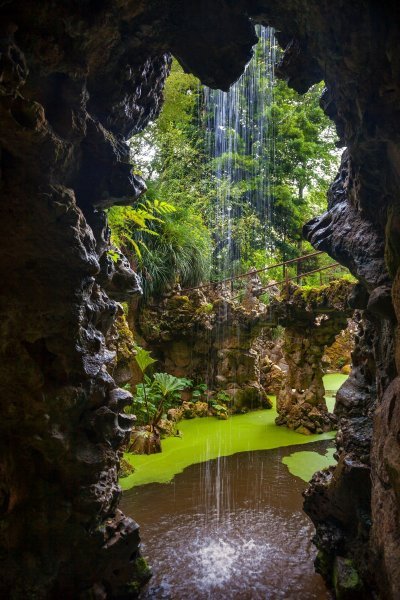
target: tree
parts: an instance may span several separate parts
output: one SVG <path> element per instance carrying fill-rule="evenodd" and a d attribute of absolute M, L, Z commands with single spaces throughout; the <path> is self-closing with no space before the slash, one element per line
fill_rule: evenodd
<path fill-rule="evenodd" d="M 205 93 L 195 76 L 185 74 L 175 60 L 165 88 L 165 103 L 158 120 L 131 140 L 133 168 L 145 177 L 148 188 L 146 206 L 163 203 L 174 208 L 167 214 L 153 214 L 156 218 L 147 217 L 143 227 L 128 225 L 128 231 L 120 230 L 126 240 L 131 239 L 131 253 L 136 266 L 142 274 L 146 297 L 159 294 L 177 281 L 184 286 L 195 285 L 211 277 L 219 278 L 224 274 L 221 265 L 229 264 L 229 273 L 246 271 L 252 266 L 263 266 L 298 256 L 312 248 L 300 237 L 304 222 L 324 209 L 326 190 L 338 166 L 338 155 L 334 145 L 335 136 L 330 122 L 318 105 L 323 84 L 314 86 L 302 97 L 285 84 L 268 76 L 264 63 L 270 61 L 273 41 L 269 38 L 257 48 L 254 70 L 246 69 L 247 82 L 235 90 L 238 111 L 224 132 L 226 145 L 219 148 L 215 137 L 219 132 L 214 105 L 208 101 L 213 97 L 220 101 L 222 96 Z M 227 234 L 226 215 L 221 207 L 222 202 L 229 206 L 230 222 Z M 311 271 L 317 264 L 315 259 L 304 266 Z M 129 216 L 120 214 L 119 224 Z"/>
<path fill-rule="evenodd" d="M 315 85 L 305 94 L 301 96 L 287 86 L 285 82 L 275 81 L 274 100 L 269 109 L 269 116 L 273 124 L 275 144 L 275 164 L 271 174 L 273 206 L 272 217 L 272 227 L 275 234 L 274 241 L 283 258 L 291 258 L 297 254 L 297 247 L 301 240 L 301 229 L 305 221 L 318 211 L 322 210 L 326 200 L 326 191 L 338 168 L 339 157 L 334 144 L 335 136 L 332 124 L 319 107 L 319 99 L 323 88 L 322 84 Z"/>

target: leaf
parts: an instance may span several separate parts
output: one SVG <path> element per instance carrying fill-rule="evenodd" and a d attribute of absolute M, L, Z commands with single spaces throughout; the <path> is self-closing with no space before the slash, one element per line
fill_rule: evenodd
<path fill-rule="evenodd" d="M 157 232 L 153 230 L 147 228 L 143 228 L 142 231 L 143 232 L 154 236 L 158 236 L 158 238 L 160 234 Z"/>
<path fill-rule="evenodd" d="M 139 347 L 135 356 L 135 359 L 142 373 L 144 373 L 147 368 L 152 364 L 158 361 L 152 358 L 150 352 L 146 350 L 143 348 Z"/>
<path fill-rule="evenodd" d="M 120 257 L 119 253 L 114 250 L 110 249 L 107 252 L 107 254 L 115 264 L 117 263 Z"/>
<path fill-rule="evenodd" d="M 134 248 L 135 252 L 139 259 L 143 258 L 142 257 L 142 254 L 139 247 L 138 243 L 132 238 L 128 235 L 127 234 L 123 234 L 123 238 L 128 241 L 132 246 Z"/>
<path fill-rule="evenodd" d="M 176 391 L 181 391 L 187 387 L 185 381 L 167 373 L 154 373 L 154 381 L 158 386 L 163 396 L 166 397 Z"/>

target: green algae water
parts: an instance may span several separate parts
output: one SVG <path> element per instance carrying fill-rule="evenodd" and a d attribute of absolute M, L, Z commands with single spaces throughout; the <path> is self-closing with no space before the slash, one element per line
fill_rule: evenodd
<path fill-rule="evenodd" d="M 340 373 L 331 373 L 324 376 L 323 378 L 326 395 L 325 396 L 329 412 L 333 412 L 334 405 L 335 401 L 335 395 L 340 386 L 348 379 L 348 375 Z"/>
<path fill-rule="evenodd" d="M 274 422 L 277 415 L 275 406 L 269 410 L 254 411 L 243 415 L 236 415 L 225 421 L 218 420 L 213 417 L 199 418 L 179 422 L 179 426 L 182 436 L 168 438 L 162 441 L 162 453 L 150 455 L 137 455 L 125 454 L 125 458 L 135 467 L 135 472 L 120 481 L 122 489 L 126 490 L 132 487 L 155 482 L 160 483 L 168 483 L 178 474 L 190 465 L 204 462 L 222 456 L 229 456 L 239 452 L 246 452 L 307 444 L 317 441 L 334 438 L 335 431 L 319 435 L 304 436 L 284 427 L 277 427 Z M 324 377 L 324 382 L 327 392 L 327 402 L 329 410 L 333 411 L 334 401 L 334 394 L 348 376 L 339 374 L 329 374 Z M 313 465 L 317 465 L 313 472 L 326 466 L 326 461 L 320 455 L 312 457 Z"/>
<path fill-rule="evenodd" d="M 276 426 L 274 421 L 277 415 L 275 408 L 268 410 L 255 411 L 242 415 L 235 415 L 226 421 L 220 421 L 213 417 L 198 418 L 190 420 L 181 421 L 178 426 L 183 437 L 171 437 L 162 441 L 162 453 L 149 455 L 137 455 L 125 454 L 125 458 L 135 467 L 135 472 L 120 481 L 121 487 L 125 490 L 131 487 L 155 482 L 160 483 L 168 483 L 179 473 L 192 464 L 200 463 L 223 456 L 229 456 L 239 452 L 246 452 L 305 444 L 315 441 L 334 438 L 336 432 L 331 432 L 319 435 L 304 436 L 286 428 Z"/>
<path fill-rule="evenodd" d="M 282 463 L 288 467 L 289 472 L 306 482 L 310 481 L 314 473 L 319 470 L 323 469 L 335 464 L 334 454 L 335 450 L 334 448 L 327 448 L 326 452 L 323 454 L 313 451 L 302 451 L 294 452 L 288 456 L 282 459 Z"/>

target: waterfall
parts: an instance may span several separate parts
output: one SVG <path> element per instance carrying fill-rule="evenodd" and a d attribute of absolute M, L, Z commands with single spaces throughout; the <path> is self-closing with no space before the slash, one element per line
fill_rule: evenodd
<path fill-rule="evenodd" d="M 254 49 L 254 55 L 239 80 L 226 92 L 205 87 L 203 95 L 202 124 L 206 132 L 206 153 L 211 159 L 215 189 L 214 213 L 211 226 L 215 242 L 214 261 L 214 278 L 219 280 L 231 277 L 237 274 L 240 263 L 243 242 L 238 229 L 240 221 L 245 228 L 244 237 L 251 242 L 251 249 L 271 250 L 269 231 L 271 219 L 271 189 L 270 180 L 274 165 L 274 133 L 269 115 L 274 89 L 274 70 L 276 47 L 273 29 L 258 25 L 257 30 L 259 40 Z M 205 460 L 201 468 L 202 488 L 206 507 L 205 522 L 212 521 L 218 523 L 222 520 L 230 519 L 231 484 L 229 474 L 225 472 L 225 457 L 218 456 L 215 463 Z M 232 348 L 226 349 L 226 338 L 237 350 L 240 346 L 240 328 L 228 322 L 228 303 L 220 303 L 214 337 L 211 343 L 217 355 L 217 371 L 206 382 L 214 388 L 216 378 L 223 376 L 219 368 L 221 361 L 231 361 Z M 237 385 L 235 380 L 226 382 L 235 395 Z M 220 293 L 224 296 L 225 292 L 223 288 Z"/>
<path fill-rule="evenodd" d="M 210 226 L 214 236 L 215 246 L 213 261 L 215 280 L 233 277 L 238 271 L 241 259 L 248 260 L 253 249 L 271 251 L 270 235 L 271 221 L 271 176 L 274 166 L 274 134 L 270 112 L 274 90 L 274 67 L 276 59 L 276 46 L 273 28 L 257 25 L 256 29 L 259 40 L 255 47 L 253 56 L 242 75 L 227 93 L 204 86 L 201 120 L 206 133 L 206 151 L 211 160 L 214 189 L 214 212 Z M 228 320 L 228 303 L 220 302 L 218 309 L 215 338 L 211 343 L 218 354 L 217 365 L 223 360 L 224 342 L 227 335 L 226 326 Z M 207 382 L 213 389 L 216 377 L 222 373 L 208 373 Z M 219 293 L 223 297 L 230 294 L 230 289 L 221 289 Z M 239 339 L 238 327 L 230 336 Z M 243 250 L 248 252 L 249 256 L 243 256 Z"/>
<path fill-rule="evenodd" d="M 213 228 L 216 244 L 214 266 L 217 278 L 233 276 L 237 270 L 240 253 L 238 241 L 234 235 L 234 228 L 239 218 L 251 214 L 258 218 L 253 220 L 254 233 L 253 240 L 257 247 L 269 248 L 268 234 L 271 209 L 270 176 L 274 166 L 274 134 L 268 118 L 268 110 L 273 98 L 274 69 L 276 49 L 273 29 L 259 25 L 256 27 L 259 39 L 252 58 L 239 80 L 233 84 L 228 93 L 204 87 L 204 124 L 206 131 L 207 154 L 212 158 L 215 186 L 215 210 Z"/>

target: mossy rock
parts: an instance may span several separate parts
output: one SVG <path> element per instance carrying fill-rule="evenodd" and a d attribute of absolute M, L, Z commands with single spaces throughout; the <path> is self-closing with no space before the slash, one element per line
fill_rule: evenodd
<path fill-rule="evenodd" d="M 130 359 L 135 353 L 135 343 L 132 332 L 129 327 L 125 315 L 119 315 L 115 321 L 115 325 L 118 335 L 118 343 L 117 348 L 118 360 L 125 359 Z"/>
<path fill-rule="evenodd" d="M 176 423 L 174 420 L 168 419 L 161 419 L 158 424 L 158 428 L 162 439 L 167 438 L 165 437 L 175 436 L 177 432 L 177 428 Z"/>
<path fill-rule="evenodd" d="M 330 581 L 332 576 L 333 562 L 333 556 L 330 554 L 322 550 L 318 550 L 317 555 L 314 562 L 316 572 L 321 574 L 326 581 Z"/>
<path fill-rule="evenodd" d="M 301 425 L 295 429 L 296 433 L 298 433 L 304 435 L 312 435 L 312 431 L 303 425 Z"/>
<path fill-rule="evenodd" d="M 238 388 L 226 390 L 226 393 L 232 398 L 233 408 L 235 412 L 244 408 L 250 409 L 265 408 L 271 408 L 272 404 L 266 393 L 258 388 L 251 386 Z"/>
<path fill-rule="evenodd" d="M 120 462 L 119 471 L 119 478 L 122 478 L 127 477 L 132 474 L 135 470 L 135 469 L 126 459 L 122 458 Z"/>
<path fill-rule="evenodd" d="M 193 309 L 193 305 L 188 296 L 184 295 L 175 295 L 167 300 L 166 303 L 167 309 L 184 309 L 188 310 Z"/>
<path fill-rule="evenodd" d="M 134 599 L 139 597 L 139 594 L 143 586 L 149 581 L 152 576 L 152 571 L 146 561 L 142 556 L 138 556 L 133 562 L 132 571 L 132 578 L 131 580 L 118 595 L 119 598 L 129 598 Z"/>
<path fill-rule="evenodd" d="M 337 556 L 335 559 L 333 571 L 333 582 L 335 593 L 337 600 L 353 600 L 356 598 L 361 598 L 362 589 L 363 587 L 361 579 L 356 569 L 352 560 Z"/>

